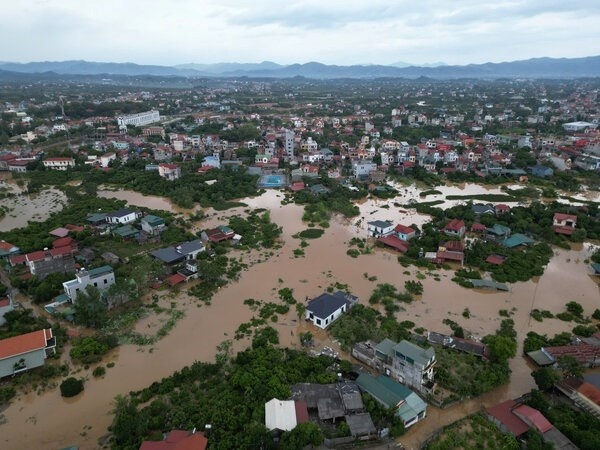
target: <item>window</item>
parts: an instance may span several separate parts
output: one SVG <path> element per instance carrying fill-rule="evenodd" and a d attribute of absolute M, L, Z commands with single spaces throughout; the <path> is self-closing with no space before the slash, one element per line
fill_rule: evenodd
<path fill-rule="evenodd" d="M 108 282 L 108 280 L 106 279 L 104 279 L 104 284 L 107 284 Z"/>
<path fill-rule="evenodd" d="M 94 287 L 98 287 L 98 283 L 96 282 L 94 282 Z"/>
<path fill-rule="evenodd" d="M 316 318 L 318 319 L 316 319 L 316 324 L 319 325 L 321 325 L 321 319 Z"/>
<path fill-rule="evenodd" d="M 329 319 L 326 319 L 325 324 L 326 326 L 329 322 Z"/>

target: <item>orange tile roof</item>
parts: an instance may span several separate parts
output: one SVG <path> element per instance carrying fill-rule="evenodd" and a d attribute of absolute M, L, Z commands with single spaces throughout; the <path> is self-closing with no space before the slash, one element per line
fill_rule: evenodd
<path fill-rule="evenodd" d="M 52 329 L 40 330 L 25 334 L 1 340 L 0 341 L 0 360 L 10 357 L 30 352 L 35 350 L 42 349 L 46 347 L 48 332 L 52 338 Z"/>

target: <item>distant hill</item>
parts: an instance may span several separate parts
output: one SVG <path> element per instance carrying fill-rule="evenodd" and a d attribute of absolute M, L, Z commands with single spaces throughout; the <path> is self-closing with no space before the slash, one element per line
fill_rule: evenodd
<path fill-rule="evenodd" d="M 301 64 L 282 65 L 268 61 L 253 64 L 241 63 L 198 64 L 192 63 L 175 66 L 141 65 L 130 63 L 108 63 L 81 61 L 43 62 L 20 63 L 0 62 L 0 70 L 24 73 L 36 73 L 53 72 L 57 74 L 84 75 L 96 75 L 100 74 L 138 76 L 145 75 L 160 76 L 205 77 L 246 77 L 279 78 L 301 77 L 322 79 L 343 78 L 367 79 L 372 78 L 391 77 L 414 79 L 424 77 L 435 79 L 480 78 L 576 78 L 600 76 L 600 55 L 581 58 L 538 58 L 519 61 L 496 63 L 474 64 L 461 66 L 431 64 L 427 67 L 407 66 L 397 67 L 406 63 L 395 63 L 395 65 L 352 65 L 348 66 L 328 65 L 316 62 Z"/>

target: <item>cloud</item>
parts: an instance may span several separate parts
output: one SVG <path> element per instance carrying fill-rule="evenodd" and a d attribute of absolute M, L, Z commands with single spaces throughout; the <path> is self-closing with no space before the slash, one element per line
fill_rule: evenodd
<path fill-rule="evenodd" d="M 247 62 L 271 60 L 283 63 L 314 61 L 339 64 L 386 63 L 401 60 L 417 63 L 437 61 L 460 64 L 522 59 L 537 56 L 561 56 L 570 57 L 600 54 L 600 4 L 597 0 L 545 1 L 498 0 L 494 3 L 471 0 L 430 0 L 425 2 L 378 0 L 292 0 L 285 2 L 278 0 L 177 0 L 102 0 L 61 0 L 43 1 L 19 0 L 3 6 L 5 20 L 0 30 L 0 38 L 4 44 L 0 59 L 18 61 L 79 59 L 160 64 L 232 61 Z"/>

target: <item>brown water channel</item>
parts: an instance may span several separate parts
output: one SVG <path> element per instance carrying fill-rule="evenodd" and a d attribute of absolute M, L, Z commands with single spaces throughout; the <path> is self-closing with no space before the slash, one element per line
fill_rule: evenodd
<path fill-rule="evenodd" d="M 151 348 L 124 345 L 110 357 L 115 363 L 102 380 L 91 377 L 92 367 L 83 373 L 88 379 L 84 393 L 72 400 L 62 399 L 57 389 L 41 394 L 22 395 L 3 413 L 6 421 L 0 428 L 0 447 L 9 449 L 56 448 L 77 444 L 83 449 L 99 448 L 97 440 L 106 433 L 112 418 L 110 413 L 114 396 L 142 388 L 197 360 L 213 361 L 217 344 L 232 338 L 237 325 L 250 319 L 253 313 L 242 303 L 244 299 L 276 300 L 278 289 L 284 286 L 293 288 L 296 299 L 316 296 L 335 281 L 348 284 L 353 293 L 365 303 L 376 284 L 387 282 L 402 287 L 405 280 L 414 278 L 417 270 L 400 267 L 394 253 L 382 250 L 354 259 L 346 255 L 349 239 L 362 231 L 354 225 L 334 220 L 322 238 L 309 242 L 304 257 L 295 258 L 292 251 L 299 247 L 299 241 L 290 236 L 307 227 L 301 223 L 302 208 L 295 205 L 281 206 L 282 193 L 269 191 L 260 197 L 243 201 L 250 206 L 270 209 L 272 220 L 283 227 L 285 245 L 271 258 L 254 254 L 253 260 L 262 259 L 242 274 L 240 280 L 220 290 L 215 296 L 211 305 L 198 307 L 198 303 L 183 293 L 174 299 L 187 314 L 168 335 Z M 424 280 L 424 295 L 397 316 L 402 320 L 412 320 L 419 326 L 436 331 L 448 331 L 441 321 L 449 317 L 478 337 L 494 332 L 500 324 L 499 310 L 517 308 L 513 317 L 521 345 L 528 330 L 551 334 L 571 329 L 573 325 L 554 319 L 536 322 L 529 318 L 531 308 L 547 309 L 555 313 L 560 312 L 568 300 L 580 301 L 588 314 L 598 307 L 599 290 L 583 261 L 591 252 L 589 245 L 577 250 L 557 250 L 545 274 L 537 280 L 512 285 L 510 291 L 503 293 L 481 292 L 462 288 L 451 281 L 452 272 L 440 271 L 441 281 L 435 281 L 431 275 Z M 474 410 L 527 392 L 534 386 L 529 367 L 523 358 L 517 357 L 511 363 L 513 375 L 509 384 L 477 399 L 443 410 L 430 407 L 428 419 L 409 430 L 402 442 L 415 447 L 440 426 L 449 423 Z M 293 310 L 277 324 L 282 345 L 298 346 L 298 333 L 308 325 L 299 323 Z M 200 224 L 203 228 L 223 223 L 228 215 L 240 213 L 244 208 L 222 212 L 207 210 L 208 218 Z M 117 196 L 135 205 L 138 198 L 120 190 Z M 322 332 L 316 335 L 323 344 L 335 347 Z M 472 317 L 468 320 L 460 314 L 468 306 Z M 368 282 L 363 273 L 377 276 L 377 282 Z M 243 348 L 248 342 L 235 342 L 235 349 Z M 402 274 L 406 270 L 410 270 L 411 276 Z"/>

